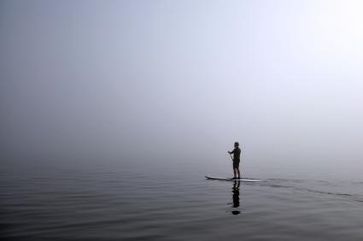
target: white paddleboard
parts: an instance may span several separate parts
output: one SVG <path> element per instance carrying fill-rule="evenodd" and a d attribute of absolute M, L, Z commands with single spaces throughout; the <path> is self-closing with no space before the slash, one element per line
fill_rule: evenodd
<path fill-rule="evenodd" d="M 234 181 L 249 182 L 258 182 L 263 180 L 254 179 L 246 178 L 235 179 L 231 178 L 226 178 L 214 177 L 206 176 L 204 177 L 208 180 L 213 180 L 228 181 Z"/>

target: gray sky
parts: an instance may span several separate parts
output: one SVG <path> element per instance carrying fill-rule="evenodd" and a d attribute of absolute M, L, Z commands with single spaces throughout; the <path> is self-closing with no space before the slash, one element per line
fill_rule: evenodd
<path fill-rule="evenodd" d="M 239 140 L 243 146 L 245 157 L 252 162 L 274 165 L 346 165 L 362 168 L 363 118 L 363 43 L 363 1 L 292 1 L 288 0 L 266 1 L 51 1 L 0 1 L 0 76 L 1 152 L 4 159 L 48 158 L 53 159 L 70 157 L 83 158 L 124 159 L 128 157 L 146 158 L 173 155 L 181 159 L 196 158 L 214 160 L 224 157 L 226 149 L 231 148 L 234 141 Z"/>

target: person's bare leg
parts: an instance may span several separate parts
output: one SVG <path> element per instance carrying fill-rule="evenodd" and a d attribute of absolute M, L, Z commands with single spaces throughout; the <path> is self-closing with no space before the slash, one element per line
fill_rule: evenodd
<path fill-rule="evenodd" d="M 238 178 L 241 178 L 240 174 L 240 170 L 238 169 L 237 168 Z"/>
<path fill-rule="evenodd" d="M 235 168 L 233 169 L 234 171 L 234 178 L 238 177 L 237 176 L 237 172 Z"/>

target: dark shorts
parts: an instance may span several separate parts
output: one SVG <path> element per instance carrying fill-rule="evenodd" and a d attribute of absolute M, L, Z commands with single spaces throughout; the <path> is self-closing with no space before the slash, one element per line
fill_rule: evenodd
<path fill-rule="evenodd" d="M 239 168 L 239 165 L 240 161 L 233 161 L 233 168 Z"/>

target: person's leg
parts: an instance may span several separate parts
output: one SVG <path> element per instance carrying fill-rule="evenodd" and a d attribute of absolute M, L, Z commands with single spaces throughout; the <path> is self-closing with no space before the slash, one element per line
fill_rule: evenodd
<path fill-rule="evenodd" d="M 234 174 L 234 178 L 238 177 L 237 176 L 237 173 L 236 168 L 233 168 Z"/>
<path fill-rule="evenodd" d="M 239 167 L 238 169 L 237 167 L 238 178 L 241 178 L 240 173 Z"/>

